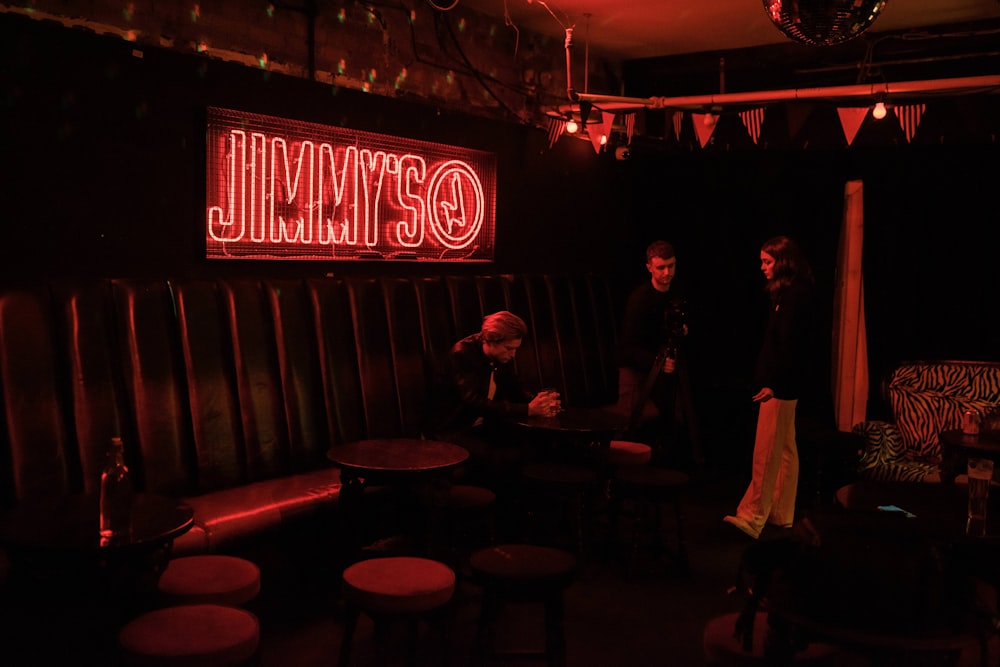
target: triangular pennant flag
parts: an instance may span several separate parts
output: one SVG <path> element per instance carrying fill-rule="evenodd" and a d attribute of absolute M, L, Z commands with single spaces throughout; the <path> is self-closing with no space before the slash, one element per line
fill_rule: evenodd
<path fill-rule="evenodd" d="M 677 140 L 680 141 L 680 137 L 682 128 L 683 117 L 683 113 L 679 111 L 671 111 L 672 123 L 676 141 Z"/>
<path fill-rule="evenodd" d="M 692 114 L 693 123 L 701 145 L 703 149 L 714 132 L 718 119 L 718 115 L 712 114 Z"/>
<path fill-rule="evenodd" d="M 813 105 L 808 103 L 795 101 L 787 103 L 787 117 L 789 133 L 789 137 L 794 139 L 804 125 L 806 120 L 812 111 Z"/>
<path fill-rule="evenodd" d="M 625 115 L 625 121 L 626 135 L 627 139 L 626 143 L 630 146 L 634 131 L 635 127 L 636 113 L 630 113 Z"/>
<path fill-rule="evenodd" d="M 603 146 L 601 140 L 603 131 L 597 123 L 588 125 L 587 131 L 591 142 L 594 148 L 596 153 L 600 153 Z"/>
<path fill-rule="evenodd" d="M 604 136 L 610 140 L 616 115 L 612 112 L 604 111 L 602 113 L 602 120 L 603 122 L 602 127 Z"/>
<path fill-rule="evenodd" d="M 765 110 L 764 107 L 753 109 L 746 111 L 740 112 L 739 115 L 752 139 L 755 144 L 757 143 L 760 135 Z"/>
<path fill-rule="evenodd" d="M 549 149 L 553 147 L 555 143 L 563 133 L 567 124 L 566 120 L 554 118 L 549 118 L 549 127 L 548 131 Z"/>
<path fill-rule="evenodd" d="M 911 141 L 919 124 L 926 106 L 925 104 L 896 106 L 894 110 L 905 134 L 908 142 Z"/>
<path fill-rule="evenodd" d="M 861 125 L 868 113 L 868 108 L 847 107 L 843 108 L 838 107 L 837 111 L 840 118 L 847 143 L 849 147 L 855 138 Z"/>

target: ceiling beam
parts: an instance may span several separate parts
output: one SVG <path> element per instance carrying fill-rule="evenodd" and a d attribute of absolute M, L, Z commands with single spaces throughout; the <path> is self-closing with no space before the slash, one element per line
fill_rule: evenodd
<path fill-rule="evenodd" d="M 656 109 L 667 108 L 690 109 L 719 109 L 729 106 L 752 106 L 792 100 L 844 100 L 861 99 L 867 106 L 877 98 L 891 98 L 895 96 L 911 98 L 924 94 L 965 94 L 987 92 L 995 92 L 1000 89 L 1000 75 L 976 76 L 886 83 L 886 82 L 837 86 L 742 92 L 673 97 L 658 96 L 642 98 L 582 93 L 574 93 L 574 102 L 589 102 L 599 107 L 603 105 L 616 105 Z"/>

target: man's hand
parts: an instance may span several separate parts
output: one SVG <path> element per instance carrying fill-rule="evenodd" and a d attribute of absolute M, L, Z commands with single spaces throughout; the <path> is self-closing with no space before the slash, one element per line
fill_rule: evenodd
<path fill-rule="evenodd" d="M 662 369 L 663 373 L 673 373 L 676 369 L 676 359 L 668 356 L 669 357 L 665 357 Z"/>
<path fill-rule="evenodd" d="M 753 401 L 756 403 L 760 403 L 765 402 L 773 398 L 774 394 L 773 390 L 767 387 L 763 387 L 758 393 L 753 396 Z"/>
<path fill-rule="evenodd" d="M 561 411 L 561 403 L 560 396 L 557 392 L 549 390 L 540 392 L 534 397 L 528 405 L 528 416 L 553 417 Z"/>

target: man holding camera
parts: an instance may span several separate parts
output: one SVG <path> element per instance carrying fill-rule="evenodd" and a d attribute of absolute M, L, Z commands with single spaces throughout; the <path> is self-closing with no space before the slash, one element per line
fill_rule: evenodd
<path fill-rule="evenodd" d="M 619 372 L 619 409 L 630 416 L 630 437 L 654 446 L 654 458 L 662 462 L 668 456 L 674 463 L 681 455 L 678 442 L 681 422 L 686 424 L 691 444 L 690 460 L 700 464 L 690 396 L 690 384 L 683 358 L 683 341 L 688 333 L 686 303 L 673 285 L 677 264 L 673 246 L 666 241 L 656 240 L 646 249 L 646 267 L 650 274 L 650 280 L 639 285 L 631 293 L 627 301 L 619 338 L 618 362 Z"/>

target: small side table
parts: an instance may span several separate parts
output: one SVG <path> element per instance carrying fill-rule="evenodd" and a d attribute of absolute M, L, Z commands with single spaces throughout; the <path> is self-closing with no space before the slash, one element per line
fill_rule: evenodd
<path fill-rule="evenodd" d="M 97 495 L 72 494 L 21 504 L 0 514 L 0 542 L 11 558 L 11 575 L 5 587 L 5 604 L 2 609 L 4 626 L 9 633 L 3 654 L 17 664 L 23 655 L 26 661 L 53 664 L 108 664 L 109 656 L 117 656 L 117 633 L 120 627 L 154 603 L 156 584 L 168 561 L 174 539 L 192 527 L 194 520 L 193 508 L 180 500 L 156 494 L 140 493 L 133 498 L 131 534 L 104 545 L 99 533 L 99 500 Z"/>
<path fill-rule="evenodd" d="M 609 409 L 599 408 L 568 407 L 553 417 L 526 417 L 518 421 L 517 425 L 532 437 L 542 447 L 548 450 L 541 458 L 553 459 L 564 463 L 572 461 L 601 464 L 605 462 L 611 441 L 627 427 L 625 418 Z"/>
<path fill-rule="evenodd" d="M 970 456 L 974 457 L 989 458 L 1000 464 L 1000 431 L 992 430 L 983 431 L 978 434 L 964 434 L 961 429 L 949 429 L 943 431 L 938 435 L 942 450 L 941 478 L 943 483 L 953 484 L 956 476 L 964 471 L 962 466 Z"/>
<path fill-rule="evenodd" d="M 344 516 L 352 560 L 358 556 L 362 547 L 362 501 L 366 487 L 373 485 L 417 485 L 430 490 L 428 501 L 432 507 L 423 508 L 439 517 L 444 505 L 451 471 L 468 459 L 469 452 L 460 446 L 445 442 L 412 438 L 389 438 L 358 441 L 332 447 L 327 451 L 327 458 L 340 468 L 342 485 L 340 497 L 340 506 Z M 424 536 L 428 544 L 433 544 L 433 537 Z M 431 529 L 435 528 L 433 517 L 429 521 Z"/>
<path fill-rule="evenodd" d="M 134 495 L 131 513 L 132 525 L 130 536 L 117 538 L 110 544 L 103 542 L 99 533 L 99 498 L 95 495 L 68 495 L 37 502 L 26 502 L 0 515 L 0 543 L 7 547 L 12 557 L 34 567 L 49 560 L 58 566 L 55 571 L 69 572 L 76 570 L 80 580 L 72 583 L 82 584 L 88 573 L 96 572 L 105 592 L 108 584 L 124 595 L 142 594 L 154 591 L 158 577 L 166 565 L 174 539 L 194 526 L 193 508 L 177 499 L 150 493 L 138 493 Z M 52 573 L 44 574 L 43 582 L 48 583 Z"/>

